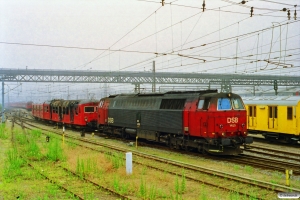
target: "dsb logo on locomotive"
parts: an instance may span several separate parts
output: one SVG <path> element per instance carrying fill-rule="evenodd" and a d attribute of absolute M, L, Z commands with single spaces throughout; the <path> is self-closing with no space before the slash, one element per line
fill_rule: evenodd
<path fill-rule="evenodd" d="M 227 123 L 238 123 L 238 117 L 228 117 L 227 119 Z"/>

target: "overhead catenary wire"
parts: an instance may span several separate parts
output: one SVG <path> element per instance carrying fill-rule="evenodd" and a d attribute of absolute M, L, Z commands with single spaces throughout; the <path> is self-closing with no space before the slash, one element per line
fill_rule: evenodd
<path fill-rule="evenodd" d="M 119 51 L 119 55 L 120 53 L 122 51 Z M 111 53 L 113 52 L 112 50 Z M 157 57 L 157 54 L 156 55 Z"/>

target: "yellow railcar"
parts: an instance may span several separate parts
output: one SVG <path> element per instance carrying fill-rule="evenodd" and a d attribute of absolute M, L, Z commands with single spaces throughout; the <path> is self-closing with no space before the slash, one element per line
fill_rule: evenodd
<path fill-rule="evenodd" d="M 300 139 L 300 96 L 282 97 L 275 96 L 277 97 L 247 97 L 243 98 L 247 111 L 247 118 L 248 132 L 255 134 L 262 134 L 266 139 L 273 140 L 280 140 L 289 143 L 297 143 Z"/>

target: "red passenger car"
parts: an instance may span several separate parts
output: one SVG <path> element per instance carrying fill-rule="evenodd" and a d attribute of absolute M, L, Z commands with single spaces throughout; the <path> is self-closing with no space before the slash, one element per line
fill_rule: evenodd
<path fill-rule="evenodd" d="M 10 108 L 21 108 L 31 111 L 32 109 L 32 103 L 34 102 L 30 101 L 27 101 L 29 102 L 12 102 L 8 103 L 7 107 Z"/>
<path fill-rule="evenodd" d="M 97 110 L 99 102 L 91 100 L 71 100 L 56 99 L 49 101 L 42 104 L 33 104 L 33 109 L 32 113 L 34 117 L 40 119 L 48 121 L 52 123 L 56 123 L 60 125 L 64 124 L 70 127 L 82 128 L 84 129 L 88 127 L 91 128 L 96 128 L 97 122 Z"/>
<path fill-rule="evenodd" d="M 99 130 L 102 129 L 103 126 L 108 124 L 108 120 L 107 122 L 108 116 L 108 109 L 110 101 L 111 98 L 115 97 L 116 96 L 112 96 L 108 97 L 107 97 L 100 100 L 98 108 L 97 125 L 97 126 Z"/>
<path fill-rule="evenodd" d="M 33 103 L 32 106 L 32 114 L 35 119 L 43 119 L 43 107 L 42 105 L 44 104 L 40 103 Z"/>

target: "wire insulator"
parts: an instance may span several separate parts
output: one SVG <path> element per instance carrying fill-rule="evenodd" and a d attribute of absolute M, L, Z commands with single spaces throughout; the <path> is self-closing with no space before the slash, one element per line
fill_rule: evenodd
<path fill-rule="evenodd" d="M 164 6 L 164 2 L 165 4 L 164 0 L 162 0 L 162 6 Z"/>
<path fill-rule="evenodd" d="M 205 0 L 203 0 L 203 2 L 202 7 L 204 13 L 205 7 Z"/>
<path fill-rule="evenodd" d="M 253 15 L 253 7 L 251 7 L 250 13 L 250 17 L 254 16 Z"/>
<path fill-rule="evenodd" d="M 290 20 L 290 10 L 288 10 L 287 17 L 288 15 L 288 20 Z"/>
<path fill-rule="evenodd" d="M 297 14 L 296 9 L 297 5 L 294 5 L 295 9 L 294 14 L 294 20 L 298 19 L 297 18 Z"/>

